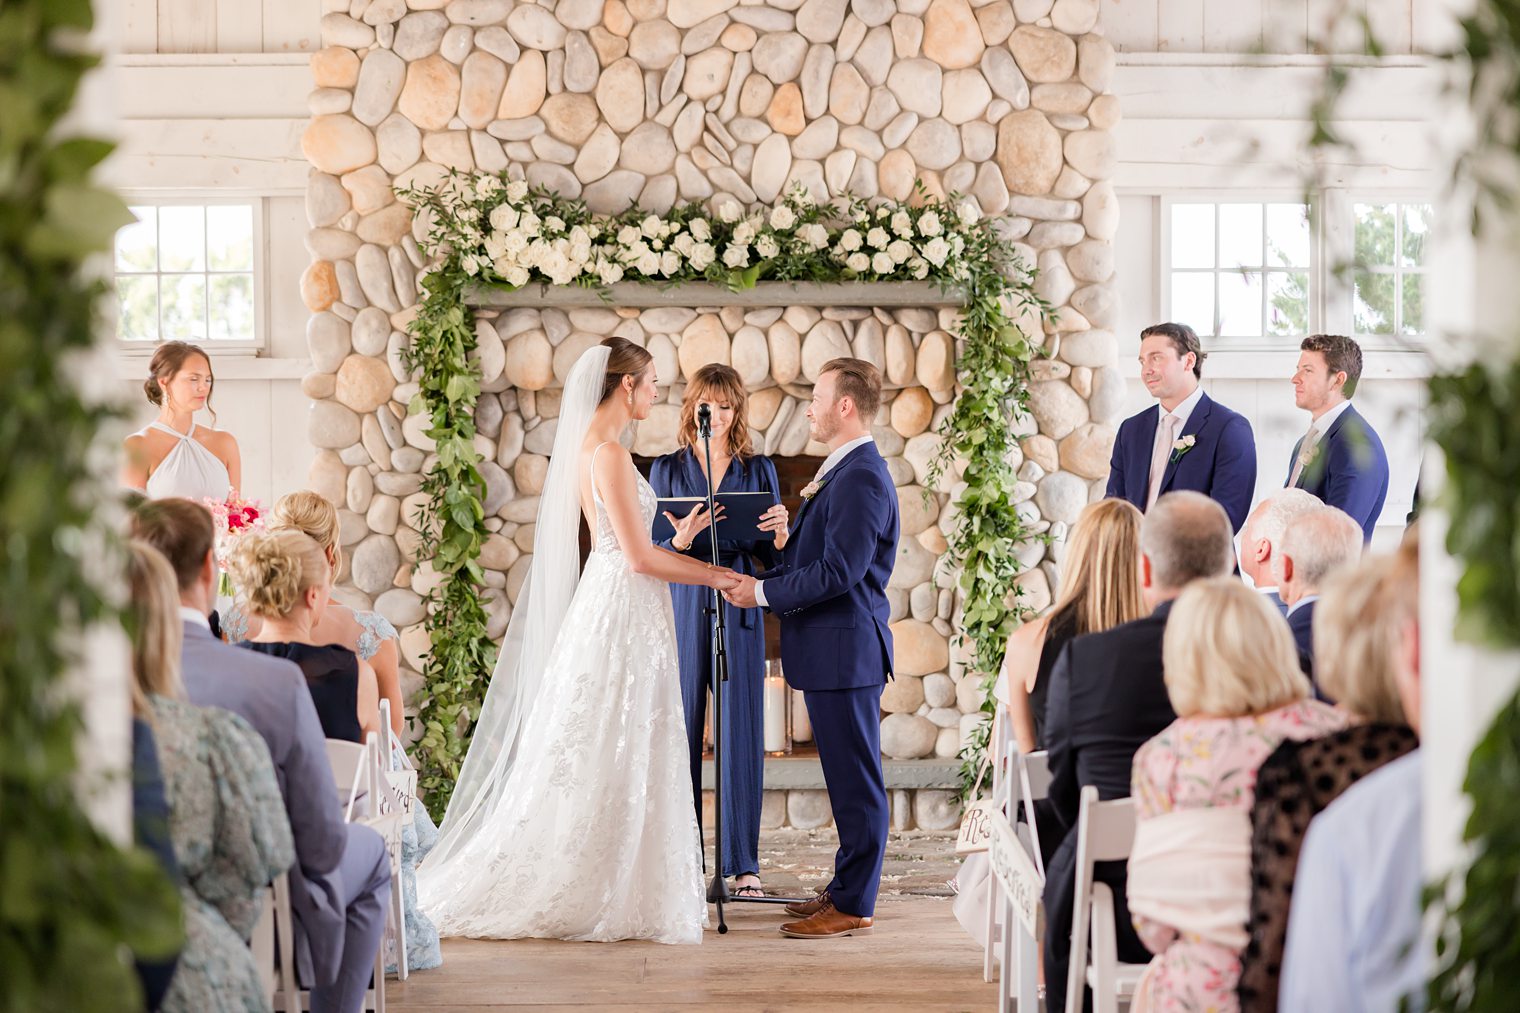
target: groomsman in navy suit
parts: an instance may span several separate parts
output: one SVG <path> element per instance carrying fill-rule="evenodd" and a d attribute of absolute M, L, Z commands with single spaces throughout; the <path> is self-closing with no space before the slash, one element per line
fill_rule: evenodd
<path fill-rule="evenodd" d="M 808 485 L 780 566 L 755 577 L 746 576 L 724 596 L 737 607 L 765 606 L 780 618 L 782 663 L 788 683 L 804 692 L 839 837 L 834 878 L 815 899 L 786 906 L 800 920 L 781 925 L 782 935 L 812 940 L 870 932 L 888 833 L 888 805 L 880 754 L 880 696 L 892 670 L 893 652 L 886 587 L 896 558 L 899 524 L 897 496 L 892 478 L 872 439 L 869 428 L 880 404 L 880 371 L 859 359 L 839 358 L 825 364 L 815 385 L 809 413 L 811 437 L 831 449 L 813 482 Z"/>
<path fill-rule="evenodd" d="M 1197 491 L 1217 501 L 1224 508 L 1236 533 L 1241 529 L 1250 509 L 1256 478 L 1256 456 L 1252 429 L 1247 418 L 1212 400 L 1200 387 L 1202 364 L 1206 355 L 1194 330 L 1183 323 L 1160 323 L 1142 331 L 1139 362 L 1142 381 L 1159 403 L 1122 422 L 1113 450 L 1107 496 L 1125 499 L 1144 512 L 1164 493 L 1183 490 Z"/>
<path fill-rule="evenodd" d="M 1294 448 L 1285 487 L 1299 487 L 1351 516 L 1362 528 L 1365 540 L 1370 542 L 1387 495 L 1389 480 L 1387 457 L 1379 436 L 1350 403 L 1362 372 L 1363 358 L 1359 345 L 1349 337 L 1323 334 L 1305 337 L 1293 381 L 1296 406 L 1311 413 L 1310 427 Z"/>

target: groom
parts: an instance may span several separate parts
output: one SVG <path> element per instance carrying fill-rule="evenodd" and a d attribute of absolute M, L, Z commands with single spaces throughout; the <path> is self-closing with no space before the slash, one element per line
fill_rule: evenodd
<path fill-rule="evenodd" d="M 888 804 L 880 756 L 880 696 L 893 664 L 886 588 L 896 556 L 899 524 L 897 497 L 892 479 L 868 431 L 880 403 L 881 372 L 858 358 L 837 358 L 826 363 L 815 384 L 809 413 L 811 437 L 831 449 L 813 482 L 808 485 L 780 566 L 755 578 L 747 576 L 724 596 L 738 607 L 766 606 L 780 618 L 783 667 L 789 684 L 804 691 L 840 841 L 834 877 L 818 898 L 786 908 L 801 920 L 781 925 L 781 934 L 794 938 L 817 939 L 870 932 L 888 832 Z"/>

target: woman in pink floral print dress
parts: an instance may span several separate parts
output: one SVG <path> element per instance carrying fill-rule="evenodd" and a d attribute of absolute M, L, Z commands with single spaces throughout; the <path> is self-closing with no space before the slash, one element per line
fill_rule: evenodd
<path fill-rule="evenodd" d="M 1178 719 L 1136 753 L 1131 781 L 1138 823 L 1130 863 L 1128 897 L 1137 932 L 1155 956 L 1137 993 L 1134 1010 L 1235 1012 L 1241 952 L 1247 940 L 1250 890 L 1250 817 L 1258 768 L 1283 740 L 1315 738 L 1345 726 L 1345 717 L 1310 697 L 1310 685 L 1299 670 L 1291 632 L 1265 599 L 1231 578 L 1197 582 L 1182 594 L 1171 613 L 1164 642 L 1165 681 Z"/>

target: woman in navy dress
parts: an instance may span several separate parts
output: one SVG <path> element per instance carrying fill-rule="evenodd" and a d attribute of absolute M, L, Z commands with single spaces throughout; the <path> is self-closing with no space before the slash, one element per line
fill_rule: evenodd
<path fill-rule="evenodd" d="M 787 510 L 779 501 L 779 482 L 771 459 L 754 453 L 747 423 L 747 394 L 738 373 L 726 365 L 710 364 L 698 370 L 686 387 L 679 433 L 681 449 L 654 460 L 649 482 L 660 497 L 705 496 L 707 485 L 706 462 L 696 434 L 697 405 L 709 404 L 712 420 L 712 464 L 719 492 L 767 492 L 778 501 L 763 516 L 760 527 L 775 540 L 742 542 L 718 540 L 719 564 L 749 575 L 778 563 L 789 533 Z M 734 891 L 737 896 L 762 896 L 757 865 L 763 769 L 762 733 L 765 638 L 762 610 L 737 608 L 724 602 L 730 680 L 725 690 L 723 826 L 726 846 L 721 861 L 724 875 L 735 877 Z M 712 599 L 708 588 L 671 584 L 677 631 L 681 685 L 689 743 L 693 792 L 699 823 L 702 815 L 701 772 L 706 704 L 711 685 L 711 618 L 705 611 Z M 682 516 L 665 515 L 675 528 L 674 537 L 658 544 L 705 561 L 711 558 L 711 536 L 705 503 Z"/>

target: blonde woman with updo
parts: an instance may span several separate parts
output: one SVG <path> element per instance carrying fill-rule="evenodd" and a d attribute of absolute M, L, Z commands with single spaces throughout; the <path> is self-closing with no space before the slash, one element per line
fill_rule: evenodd
<path fill-rule="evenodd" d="M 377 612 L 353 609 L 330 598 L 318 626 L 313 631 L 314 642 L 342 644 L 371 666 L 375 672 L 380 696 L 390 702 L 392 731 L 399 736 L 406 722 L 399 673 L 398 631 L 391 623 Z M 322 549 L 334 581 L 342 567 L 343 557 L 339 536 L 339 521 L 336 509 L 330 502 L 315 492 L 304 490 L 282 496 L 273 507 L 270 528 L 297 530 L 314 540 Z"/>
<path fill-rule="evenodd" d="M 353 609 L 329 598 L 325 611 L 311 635 L 314 642 L 341 644 L 373 668 L 380 697 L 390 702 L 392 730 L 399 737 L 405 721 L 399 675 L 398 634 L 394 626 L 377 612 Z M 437 840 L 437 830 L 425 808 L 418 806 L 414 821 L 403 829 L 402 868 L 408 968 L 414 971 L 431 969 L 442 964 L 438 930 L 417 904 L 415 868 Z M 335 579 L 343 562 L 337 510 L 327 499 L 307 489 L 282 496 L 274 505 L 271 521 L 272 530 L 298 531 L 318 543 Z M 392 752 L 409 769 L 411 764 L 393 735 Z"/>
<path fill-rule="evenodd" d="M 243 536 L 232 555 L 229 569 L 250 613 L 262 620 L 258 633 L 238 646 L 295 662 L 303 671 L 326 738 L 363 742 L 369 732 L 380 733 L 377 680 L 374 669 L 346 646 L 323 639 L 317 634 L 330 599 L 332 570 L 329 561 L 317 542 L 299 531 L 287 529 Z"/>

